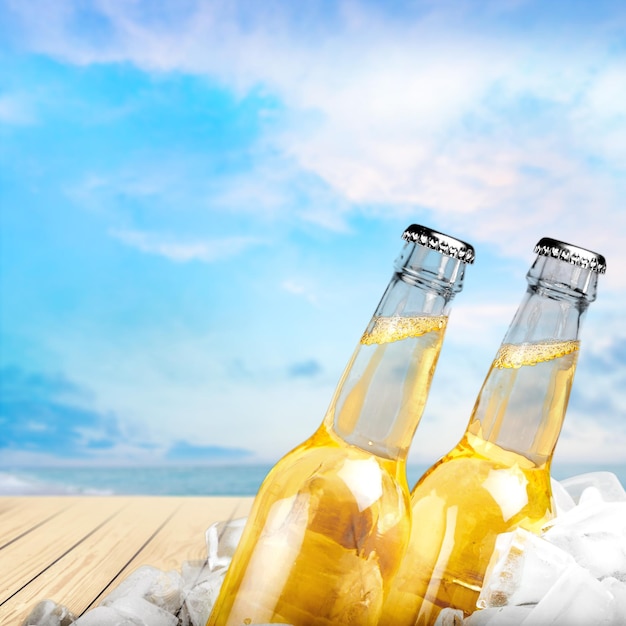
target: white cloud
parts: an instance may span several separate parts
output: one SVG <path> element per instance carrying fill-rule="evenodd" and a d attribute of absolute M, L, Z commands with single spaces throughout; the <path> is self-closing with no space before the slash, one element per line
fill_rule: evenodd
<path fill-rule="evenodd" d="M 619 63 L 611 63 L 601 72 L 596 76 L 587 93 L 586 102 L 587 106 L 593 110 L 595 114 L 600 114 L 606 117 L 616 118 L 622 122 L 626 116 L 626 110 L 625 106 L 626 100 L 626 62 L 623 61 Z"/>
<path fill-rule="evenodd" d="M 293 295 L 303 298 L 312 304 L 317 306 L 318 302 L 317 297 L 310 287 L 305 286 L 301 281 L 292 279 L 286 279 L 280 284 L 283 290 Z"/>
<path fill-rule="evenodd" d="M 291 19 L 287 7 L 277 3 L 264 13 L 236 3 L 196 3 L 190 10 L 174 12 L 166 2 L 163 10 L 179 16 L 169 21 L 157 19 L 148 4 L 99 1 L 91 9 L 107 26 L 108 37 L 94 45 L 76 26 L 80 19 L 79 6 L 67 1 L 54 7 L 21 2 L 17 8 L 28 27 L 32 47 L 80 63 L 126 60 L 148 70 L 191 72 L 210 75 L 240 94 L 262 85 L 289 106 L 289 125 L 265 140 L 306 171 L 312 172 L 351 203 L 382 205 L 387 212 L 404 214 L 410 206 L 428 207 L 439 215 L 444 223 L 472 225 L 478 241 L 498 241 L 503 254 L 520 255 L 529 245 L 518 232 L 557 236 L 593 248 L 626 251 L 626 230 L 620 204 L 626 192 L 623 111 L 626 58 L 612 47 L 621 18 L 616 16 L 616 27 L 602 21 L 582 25 L 566 24 L 560 32 L 517 29 L 512 23 L 496 22 L 502 29 L 480 25 L 465 5 L 424 3 L 420 14 L 403 21 L 376 8 L 354 2 L 345 3 L 323 26 L 309 15 L 309 35 Z M 180 248 L 134 236 L 125 239 L 175 258 L 212 256 L 202 244 Z M 345 211 L 335 207 L 302 210 L 299 217 L 335 230 L 346 230 Z M 614 271 L 607 280 L 614 289 L 626 286 L 626 280 Z"/>
<path fill-rule="evenodd" d="M 623 463 L 626 446 L 626 432 L 617 431 L 609 425 L 599 423 L 591 416 L 580 416 L 568 412 L 555 453 L 555 457 L 559 462 L 580 463 L 588 462 L 617 463 Z"/>
<path fill-rule="evenodd" d="M 238 255 L 249 247 L 261 243 L 259 240 L 249 237 L 229 237 L 211 240 L 194 240 L 180 241 L 171 236 L 134 230 L 111 230 L 110 235 L 124 243 L 145 253 L 153 254 L 164 257 L 172 261 L 179 262 L 200 261 L 208 263 Z"/>

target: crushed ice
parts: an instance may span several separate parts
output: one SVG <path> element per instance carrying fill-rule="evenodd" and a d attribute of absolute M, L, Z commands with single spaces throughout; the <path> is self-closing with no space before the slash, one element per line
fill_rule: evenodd
<path fill-rule="evenodd" d="M 608 472 L 595 472 L 552 483 L 557 513 L 539 537 L 521 529 L 499 536 L 478 602 L 479 609 L 465 619 L 459 610 L 443 609 L 435 626 L 626 626 L 626 492 L 615 475 Z M 50 600 L 40 602 L 21 626 L 205 626 L 206 622 L 243 529 L 245 518 L 212 525 L 206 532 L 207 560 L 184 562 L 180 571 L 165 572 L 149 566 L 139 567 L 96 607 L 77 618 L 66 608 Z"/>
<path fill-rule="evenodd" d="M 608 472 L 595 472 L 552 483 L 558 515 L 544 528 L 540 537 L 522 529 L 499 535 L 477 604 L 481 608 L 465 619 L 460 611 L 443 609 L 435 626 L 626 626 L 626 492 L 615 475 Z"/>

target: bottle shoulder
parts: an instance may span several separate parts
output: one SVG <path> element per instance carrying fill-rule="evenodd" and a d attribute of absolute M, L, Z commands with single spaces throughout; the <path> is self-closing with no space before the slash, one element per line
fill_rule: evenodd
<path fill-rule="evenodd" d="M 535 528 L 551 517 L 552 503 L 550 476 L 548 464 L 536 465 L 523 456 L 498 447 L 467 432 L 458 445 L 430 468 L 417 483 L 411 493 L 411 504 L 414 516 L 423 519 L 425 515 L 446 517 L 448 511 L 454 511 L 459 520 L 470 518 L 476 521 L 489 519 L 503 532 L 508 528 L 520 524 L 528 528 Z"/>
<path fill-rule="evenodd" d="M 314 435 L 279 460 L 264 481 L 257 495 L 257 500 L 262 501 L 264 507 L 272 506 L 272 502 L 283 500 L 304 499 L 315 503 L 315 508 L 343 506 L 361 512 L 371 509 L 382 509 L 398 506 L 402 509 L 408 505 L 408 487 L 406 483 L 404 462 L 382 458 L 343 442 L 339 437 L 334 437 L 322 426 Z"/>

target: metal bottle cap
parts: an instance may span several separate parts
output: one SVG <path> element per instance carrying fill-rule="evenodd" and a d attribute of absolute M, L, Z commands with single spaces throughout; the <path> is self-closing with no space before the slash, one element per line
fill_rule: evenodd
<path fill-rule="evenodd" d="M 600 274 L 604 274 L 606 270 L 606 261 L 603 255 L 548 237 L 544 237 L 535 246 L 534 252 L 539 255 L 555 258 L 564 261 L 592 271 Z"/>
<path fill-rule="evenodd" d="M 471 245 L 458 239 L 417 224 L 413 224 L 404 231 L 402 238 L 408 242 L 415 243 L 432 249 L 443 254 L 460 260 L 468 264 L 473 264 L 475 257 L 475 250 Z"/>

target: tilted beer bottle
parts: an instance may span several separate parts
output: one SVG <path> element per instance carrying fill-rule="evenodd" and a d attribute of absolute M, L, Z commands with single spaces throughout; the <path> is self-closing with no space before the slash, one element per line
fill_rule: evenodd
<path fill-rule="evenodd" d="M 444 336 L 450 301 L 462 288 L 466 264 L 473 262 L 474 251 L 471 245 L 421 226 L 412 225 L 402 234 L 406 243 L 395 263 L 394 274 L 339 383 L 321 426 L 312 436 L 281 459 L 268 474 L 257 495 L 242 536 L 209 619 L 208 626 L 239 626 L 243 624 L 286 623 L 296 626 L 374 626 L 378 621 L 384 597 L 406 547 L 410 525 L 409 498 L 405 464 L 407 452 L 422 414 Z"/>
<path fill-rule="evenodd" d="M 553 514 L 550 478 L 550 464 L 566 411 L 578 355 L 580 326 L 589 303 L 595 301 L 598 274 L 605 272 L 605 260 L 601 255 L 545 237 L 535 246 L 537 257 L 527 275 L 527 290 L 484 382 L 465 433 L 458 445 L 428 470 L 418 482 L 411 493 L 412 529 L 408 550 L 387 598 L 380 624 L 387 626 L 431 625 L 443 607 L 461 608 L 467 615 L 476 609 L 476 602 L 497 535 L 521 527 L 537 532 Z"/>

